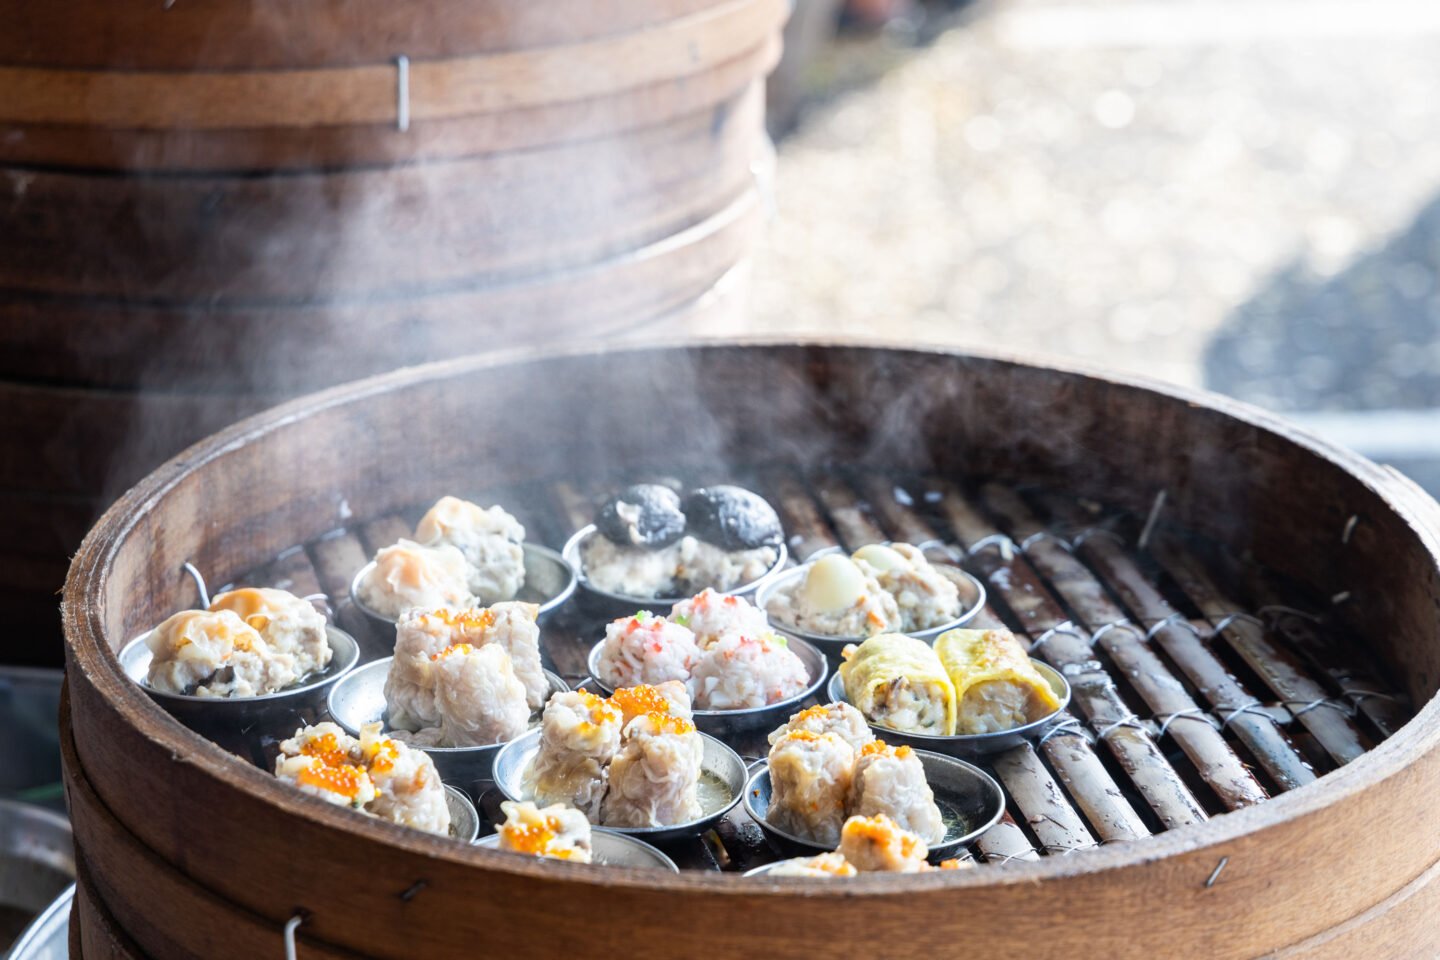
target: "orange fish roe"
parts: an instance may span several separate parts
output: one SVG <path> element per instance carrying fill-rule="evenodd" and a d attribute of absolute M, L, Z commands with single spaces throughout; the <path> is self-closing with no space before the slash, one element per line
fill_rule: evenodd
<path fill-rule="evenodd" d="M 611 702 L 620 708 L 626 715 L 633 716 L 652 713 L 666 714 L 670 712 L 670 704 L 653 685 L 640 685 L 616 690 L 610 698 Z"/>
<path fill-rule="evenodd" d="M 963 869 L 967 866 L 965 862 L 958 859 L 948 859 L 943 861 L 938 865 L 938 869 L 943 870 L 954 870 Z"/>
<path fill-rule="evenodd" d="M 786 734 L 783 740 L 788 740 L 806 742 L 812 742 L 820 740 L 820 735 L 808 730 L 793 730 Z"/>
<path fill-rule="evenodd" d="M 560 828 L 554 817 L 546 817 L 542 823 L 526 823 L 502 826 L 501 828 L 510 847 L 515 851 L 536 856 L 548 856 L 559 859 L 570 859 L 575 851 L 568 848 L 551 848 Z"/>
<path fill-rule="evenodd" d="M 448 657 L 455 653 L 464 656 L 473 652 L 474 648 L 471 644 L 465 643 L 451 644 L 429 658 L 433 661 L 437 661 Z"/>
<path fill-rule="evenodd" d="M 602 723 L 620 720 L 623 716 L 621 709 L 609 700 L 582 689 L 579 693 L 590 714 L 590 721 L 597 725 Z"/>
<path fill-rule="evenodd" d="M 855 836 L 875 844 L 888 844 L 899 836 L 902 841 L 902 849 L 907 856 L 913 852 L 918 838 L 901 830 L 893 820 L 884 814 L 878 814 L 872 817 L 855 816 L 850 818 L 843 827 L 843 833 L 847 836 Z"/>
<path fill-rule="evenodd" d="M 358 796 L 364 771 L 353 765 L 328 765 L 322 760 L 321 764 L 311 766 L 301 770 L 297 777 L 299 783 L 340 795 L 352 800 Z"/>
<path fill-rule="evenodd" d="M 683 718 L 671 716 L 667 713 L 650 712 L 646 714 L 659 733 L 668 733 L 678 735 L 682 735 L 694 732 L 696 728 L 692 722 Z"/>
<path fill-rule="evenodd" d="M 861 749 L 860 755 L 864 757 L 879 754 L 888 755 L 903 759 L 914 753 L 911 748 L 903 745 L 899 747 L 892 748 L 882 740 L 877 739 L 866 744 Z"/>
<path fill-rule="evenodd" d="M 351 759 L 347 751 L 342 750 L 334 733 L 326 733 L 309 740 L 301 747 L 301 755 L 315 757 L 328 767 L 340 767 L 351 764 Z"/>
<path fill-rule="evenodd" d="M 495 614 L 488 608 L 469 608 L 459 611 L 446 608 L 440 608 L 426 615 L 437 618 L 448 626 L 482 630 L 492 628 L 495 622 Z"/>
<path fill-rule="evenodd" d="M 366 760 L 371 770 L 382 773 L 387 773 L 394 769 L 395 762 L 399 756 L 399 748 L 394 740 L 387 738 L 381 738 L 368 745 L 366 752 Z"/>
<path fill-rule="evenodd" d="M 829 717 L 829 710 L 826 705 L 818 704 L 803 710 L 790 719 L 792 723 L 802 723 L 811 720 L 821 720 Z"/>

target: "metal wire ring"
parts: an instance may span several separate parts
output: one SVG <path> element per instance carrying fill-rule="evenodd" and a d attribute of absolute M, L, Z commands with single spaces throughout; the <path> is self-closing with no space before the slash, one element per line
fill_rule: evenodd
<path fill-rule="evenodd" d="M 1321 706 L 1327 706 L 1339 711 L 1347 717 L 1352 718 L 1356 715 L 1356 709 L 1354 705 L 1345 703 L 1334 698 L 1321 698 L 1311 701 L 1289 700 L 1282 700 L 1281 703 L 1289 707 L 1293 704 L 1304 704 L 1298 709 L 1292 709 L 1293 716 L 1298 719 L 1305 714 Z"/>
<path fill-rule="evenodd" d="M 1197 707 L 1193 707 L 1184 710 L 1155 715 L 1153 719 L 1159 720 L 1163 717 L 1163 721 L 1160 725 L 1156 735 L 1157 739 L 1162 738 L 1166 735 L 1171 724 L 1177 719 L 1183 718 L 1203 720 L 1214 729 L 1217 723 L 1204 709 Z"/>
<path fill-rule="evenodd" d="M 1093 649 L 1104 635 L 1112 629 L 1123 628 L 1129 630 L 1138 637 L 1142 636 L 1137 627 L 1125 617 L 1121 619 L 1107 623 L 1099 627 L 1091 634 L 1090 645 Z"/>
<path fill-rule="evenodd" d="M 1033 543 L 1048 539 L 1053 541 L 1066 552 L 1073 553 L 1073 545 L 1060 535 L 1047 530 L 1041 530 L 1026 537 L 1020 542 L 1019 547 L 1022 553 L 1027 552 Z"/>
<path fill-rule="evenodd" d="M 1047 642 L 1053 635 L 1063 633 L 1089 645 L 1092 643 L 1087 636 L 1076 628 L 1072 622 L 1065 621 L 1045 631 L 1031 644 L 1030 653 L 1032 654 Z"/>
<path fill-rule="evenodd" d="M 1093 745 L 1096 737 L 1076 718 L 1070 717 L 1055 724 L 1036 741 L 1036 746 L 1044 746 L 1052 737 L 1061 736 L 1073 736 L 1078 737 Z"/>
<path fill-rule="evenodd" d="M 1121 535 L 1110 529 L 1096 526 L 1092 526 L 1084 529 L 1074 536 L 1070 542 L 1073 548 L 1077 550 L 1081 548 L 1087 539 L 1093 536 L 1103 536 L 1111 538 L 1120 546 L 1126 546 L 1126 541 Z"/>
<path fill-rule="evenodd" d="M 1218 635 L 1222 633 L 1234 622 L 1243 621 L 1264 629 L 1266 625 L 1264 621 L 1248 613 L 1242 612 L 1234 612 L 1225 616 L 1215 624 L 1212 635 Z"/>
<path fill-rule="evenodd" d="M 1116 729 L 1127 726 L 1144 732 L 1148 732 L 1144 726 L 1142 720 L 1136 715 L 1132 714 L 1096 729 L 1096 734 L 1099 739 L 1105 739 Z"/>
<path fill-rule="evenodd" d="M 1017 544 L 1007 535 L 999 533 L 980 538 L 964 550 L 965 555 L 972 556 L 989 547 L 995 547 L 999 549 L 1003 560 L 1007 563 L 1011 562 L 1017 554 L 1021 552 Z"/>
<path fill-rule="evenodd" d="M 1157 633 L 1169 626 L 1181 626 L 1187 629 L 1197 638 L 1201 638 L 1201 633 L 1182 612 L 1175 612 L 1158 621 L 1149 628 L 1143 637 L 1147 642 L 1152 640 Z"/>

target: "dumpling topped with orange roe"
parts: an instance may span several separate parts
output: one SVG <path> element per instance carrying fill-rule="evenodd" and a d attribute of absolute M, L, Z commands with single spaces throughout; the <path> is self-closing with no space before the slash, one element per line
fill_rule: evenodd
<path fill-rule="evenodd" d="M 542 714 L 540 746 L 535 759 L 525 774 L 524 787 L 530 797 L 542 805 L 564 803 L 579 809 L 593 820 L 597 819 L 607 783 L 608 766 L 619 748 L 625 719 L 622 709 L 603 697 L 582 690 L 556 694 L 548 701 Z"/>
<path fill-rule="evenodd" d="M 588 864 L 592 862 L 591 825 L 582 812 L 560 804 L 539 808 L 532 802 L 505 801 L 499 805 L 507 820 L 497 828 L 499 849 L 522 854 Z"/>
<path fill-rule="evenodd" d="M 769 734 L 768 741 L 772 746 L 789 733 L 796 730 L 804 730 L 816 734 L 833 733 L 846 741 L 858 752 L 867 744 L 875 740 L 875 736 L 861 712 L 849 703 L 841 701 L 825 704 L 817 704 L 793 714 L 786 723 Z"/>
<path fill-rule="evenodd" d="M 766 872 L 769 876 L 784 877 L 835 878 L 855 877 L 859 871 L 839 854 L 834 852 L 827 852 L 812 857 L 796 858 L 780 862 Z"/>
<path fill-rule="evenodd" d="M 376 791 L 361 753 L 359 741 L 349 735 L 334 723 L 323 722 L 297 730 L 293 737 L 281 743 L 275 771 L 276 778 L 295 786 L 303 792 L 335 804 L 362 810 L 375 799 Z"/>
<path fill-rule="evenodd" d="M 359 739 L 350 736 L 334 723 L 324 722 L 297 730 L 293 737 L 281 742 L 275 772 L 277 778 L 327 802 L 347 806 L 393 822 L 442 835 L 447 834 L 451 820 L 442 783 L 428 755 L 380 734 L 378 723 L 365 726 Z"/>
<path fill-rule="evenodd" d="M 685 684 L 678 681 L 668 681 L 655 685 L 640 685 L 616 689 L 610 698 L 610 703 L 620 708 L 626 723 L 635 717 L 646 713 L 659 712 L 686 719 L 692 719 L 692 706 L 690 696 Z"/>
<path fill-rule="evenodd" d="M 923 764 L 919 756 L 909 746 L 891 747 L 879 739 L 867 744 L 860 750 L 847 806 L 849 814 L 861 816 L 887 815 L 900 827 L 918 835 L 928 843 L 938 843 L 944 839 L 946 830 L 941 813 L 927 780 Z"/>
<path fill-rule="evenodd" d="M 924 839 L 902 828 L 886 815 L 880 814 L 873 817 L 852 816 L 845 822 L 837 851 L 860 872 L 922 872 L 929 868 L 926 858 L 928 854 L 928 846 Z"/>
<path fill-rule="evenodd" d="M 619 751 L 611 761 L 608 772 L 609 783 L 601 808 L 600 824 L 607 826 L 632 827 L 652 827 L 676 825 L 697 819 L 703 812 L 698 793 L 704 750 L 703 740 L 691 721 L 668 713 L 652 712 L 633 717 L 625 726 Z"/>

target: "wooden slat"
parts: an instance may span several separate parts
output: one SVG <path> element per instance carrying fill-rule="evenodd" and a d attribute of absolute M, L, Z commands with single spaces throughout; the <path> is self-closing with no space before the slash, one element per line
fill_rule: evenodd
<path fill-rule="evenodd" d="M 1033 748 L 1027 744 L 1012 749 L 992 758 L 991 765 L 1041 844 L 1042 851 L 1051 855 L 1075 852 L 1095 845 L 1095 840 Z"/>
<path fill-rule="evenodd" d="M 1131 713 L 1116 689 L 1113 681 L 1094 657 L 1084 634 L 1076 628 L 1077 635 L 1055 630 L 1069 622 L 1062 607 L 1024 557 L 1013 551 L 1007 560 L 1002 549 L 989 548 L 970 553 L 966 563 L 985 579 L 993 595 L 1005 603 L 1017 617 L 1031 640 L 1048 636 L 1039 656 L 1063 671 L 1072 688 L 1072 705 L 1095 729 L 1108 731 L 1101 739 L 1165 829 L 1205 820 L 1206 812 L 1185 782 L 1171 767 L 1147 730 L 1130 726 L 1110 726 Z M 976 511 L 953 487 L 944 486 L 940 508 L 962 543 L 970 545 L 999 533 L 995 526 Z M 1138 816 L 1121 808 L 1100 818 L 1121 832 L 1142 836 L 1149 831 L 1135 826 Z M 1046 751 L 1079 750 L 1074 737 L 1055 736 L 1045 744 Z"/>
<path fill-rule="evenodd" d="M 789 470 L 776 469 L 761 472 L 762 487 L 781 516 L 784 527 L 790 538 L 789 543 L 794 560 L 802 563 L 815 552 L 835 546 L 839 542 L 800 478 Z"/>
<path fill-rule="evenodd" d="M 1039 859 L 1039 854 L 1026 836 L 1023 830 L 1007 814 L 1005 818 L 980 837 L 975 843 L 987 863 L 1003 864 L 1013 861 L 1027 861 Z"/>
<path fill-rule="evenodd" d="M 1153 639 L 1188 678 L 1224 725 L 1233 731 L 1283 791 L 1315 781 L 1316 773 L 1276 724 L 1291 720 L 1287 710 L 1274 717 L 1248 712 L 1246 708 L 1259 701 L 1204 644 L 1195 628 L 1186 620 L 1175 622 L 1181 617 L 1122 547 L 1110 536 L 1098 535 L 1084 538 L 1076 552 L 1112 588 L 1147 632 L 1153 631 Z M 1077 505 L 1061 497 L 1046 497 L 1042 498 L 1053 517 L 1066 524 L 1082 520 Z M 1213 722 L 1209 716 L 1175 718 L 1174 723 L 1201 724 Z"/>
<path fill-rule="evenodd" d="M 1124 612 L 1109 599 L 1102 584 L 1064 548 L 1049 538 L 1039 538 L 1026 549 L 1026 556 L 1091 632 L 1092 641 L 1101 646 L 1158 718 L 1197 713 L 1199 706 L 1159 658 L 1144 643 L 1143 632 L 1122 625 L 1108 630 L 1106 625 L 1127 623 Z M 1224 805 L 1231 809 L 1259 803 L 1268 797 L 1266 791 L 1219 732 L 1204 722 L 1182 722 L 1173 724 L 1168 730 Z M 1021 541 L 1045 532 L 1043 527 L 1013 490 L 989 483 L 982 493 L 987 508 L 1004 519 L 1011 537 Z"/>
<path fill-rule="evenodd" d="M 884 541 L 888 538 L 851 487 L 833 472 L 818 475 L 811 478 L 811 484 L 847 550 L 852 552 L 865 545 Z"/>
<path fill-rule="evenodd" d="M 1348 716 L 1349 704 L 1344 701 L 1328 703 L 1333 693 L 1310 676 L 1299 659 L 1269 638 L 1264 628 L 1249 620 L 1232 618 L 1230 614 L 1246 612 L 1224 594 L 1186 549 L 1167 538 L 1155 546 L 1154 551 L 1161 564 L 1187 595 L 1215 626 L 1227 625 L 1222 634 L 1235 650 L 1314 736 L 1337 763 L 1345 764 L 1361 756 L 1367 748 L 1362 734 Z"/>

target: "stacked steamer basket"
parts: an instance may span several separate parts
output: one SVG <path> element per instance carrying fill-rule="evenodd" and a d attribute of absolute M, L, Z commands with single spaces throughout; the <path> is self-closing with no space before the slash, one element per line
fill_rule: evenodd
<path fill-rule="evenodd" d="M 396 373 L 298 402 L 229 429 L 152 474 L 111 509 L 77 555 L 65 593 L 69 699 L 62 725 L 81 880 L 79 911 L 85 957 L 280 956 L 285 928 L 298 922 L 301 956 L 467 957 L 481 941 L 498 956 L 543 957 L 641 941 L 657 957 L 931 957 L 959 952 L 993 958 L 1431 957 L 1440 951 L 1434 824 L 1440 796 L 1440 506 L 1393 473 L 1313 440 L 1232 401 L 1061 369 L 926 351 L 774 344 L 460 360 Z M 1010 813 L 968 849 L 974 869 L 809 882 L 738 875 L 783 855 L 737 810 L 709 835 L 666 849 L 684 869 L 675 874 L 524 860 L 378 823 L 300 795 L 175 723 L 122 674 L 113 651 L 194 598 L 178 569 L 190 560 L 224 580 L 325 589 L 345 623 L 347 581 L 373 548 L 390 542 L 442 491 L 515 509 L 535 539 L 555 545 L 592 516 L 594 498 L 644 476 L 746 484 L 779 508 L 795 555 L 886 540 L 944 540 L 988 586 L 991 600 L 973 624 L 1004 623 L 1072 683 L 1071 716 L 1043 737 L 982 760 L 1004 786 Z M 582 675 L 596 626 L 545 629 L 550 665 L 572 680 Z M 763 732 L 731 743 L 741 754 L 763 754 Z M 615 367 L 647 370 L 646 378 L 612 376 Z"/>
<path fill-rule="evenodd" d="M 562 0 L 552 3 L 342 0 L 273 5 L 237 0 L 192 4 L 86 0 L 52 6 L 0 0 L 0 140 L 6 240 L 0 252 L 0 560 L 0 596 L 15 627 L 51 629 L 65 560 L 105 503 L 165 457 L 237 418 L 299 393 L 407 363 L 510 345 L 603 335 L 690 315 L 746 253 L 759 216 L 754 171 L 766 158 L 761 84 L 778 56 L 785 0 Z M 34 656 L 34 643 L 6 653 L 7 658 Z"/>

